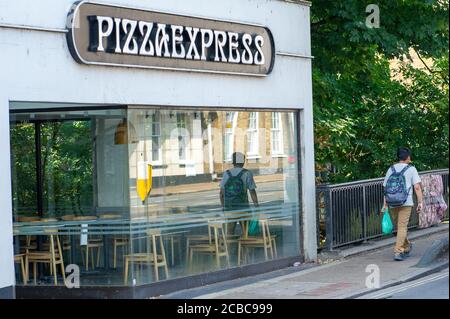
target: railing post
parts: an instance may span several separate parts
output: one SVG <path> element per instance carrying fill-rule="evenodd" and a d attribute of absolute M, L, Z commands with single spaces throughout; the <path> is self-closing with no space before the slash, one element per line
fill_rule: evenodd
<path fill-rule="evenodd" d="M 363 209 L 362 213 L 363 233 L 363 242 L 367 242 L 367 206 L 366 193 L 366 189 L 367 185 L 363 185 Z"/>
<path fill-rule="evenodd" d="M 326 237 L 326 241 L 325 245 L 330 252 L 333 248 L 333 216 L 332 197 L 331 188 L 327 186 L 326 188 L 325 197 L 325 203 L 326 207 L 325 212 L 326 213 L 325 218 Z"/>

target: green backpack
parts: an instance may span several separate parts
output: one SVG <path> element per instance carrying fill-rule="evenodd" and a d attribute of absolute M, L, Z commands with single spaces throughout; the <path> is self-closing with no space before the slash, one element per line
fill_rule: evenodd
<path fill-rule="evenodd" d="M 224 190 L 224 207 L 227 209 L 233 209 L 248 208 L 249 206 L 247 191 L 242 177 L 246 170 L 244 169 L 237 175 L 233 177 L 230 171 L 226 171 L 228 178 L 227 182 L 225 183 Z"/>

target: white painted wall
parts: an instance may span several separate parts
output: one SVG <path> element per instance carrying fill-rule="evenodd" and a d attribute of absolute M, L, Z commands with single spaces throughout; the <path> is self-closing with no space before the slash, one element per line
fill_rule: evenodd
<path fill-rule="evenodd" d="M 5 94 L 5 91 L 0 90 L 0 150 L 2 150 L 0 154 L 0 289 L 14 285 L 15 281 L 14 269 L 13 248 L 12 223 L 12 211 L 11 188 L 10 159 L 9 128 L 9 118 L 8 101 Z"/>
<path fill-rule="evenodd" d="M 95 103 L 200 106 L 210 107 L 237 106 L 271 108 L 288 108 L 303 109 L 302 140 L 304 226 L 306 255 L 308 259 L 315 259 L 315 227 L 314 172 L 312 115 L 311 58 L 285 56 L 281 53 L 310 56 L 309 6 L 273 0 L 108 0 L 108 3 L 176 13 L 267 25 L 273 33 L 277 55 L 272 74 L 264 78 L 182 72 L 88 66 L 77 64 L 70 55 L 64 33 L 48 31 L 18 30 L 7 26 L 28 26 L 49 29 L 65 30 L 66 17 L 73 0 L 0 0 L 0 147 L 2 151 L 0 157 L 0 288 L 13 284 L 12 243 L 9 149 L 9 101 Z"/>

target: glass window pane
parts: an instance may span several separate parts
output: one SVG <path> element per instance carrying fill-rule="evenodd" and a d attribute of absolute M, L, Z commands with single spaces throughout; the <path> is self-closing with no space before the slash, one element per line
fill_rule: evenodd
<path fill-rule="evenodd" d="M 271 233 L 272 239 L 272 249 L 278 253 L 267 251 L 268 260 L 299 255 L 299 210 L 297 152 L 297 125 L 294 113 L 282 112 L 238 112 L 206 110 L 198 113 L 173 109 L 161 111 L 160 133 L 163 164 L 153 169 L 151 179 L 151 189 L 144 201 L 134 192 L 136 180 L 130 179 L 131 191 L 131 217 L 136 225 L 132 247 L 132 253 L 153 256 L 153 241 L 155 241 L 158 258 L 167 258 L 156 274 L 151 266 L 139 271 L 139 263 L 134 263 L 134 277 L 138 285 L 174 278 L 265 261 L 264 247 L 245 247 L 241 256 L 237 254 L 238 240 L 249 234 L 245 231 L 254 217 L 258 215 L 258 226 L 252 236 L 261 237 L 263 227 Z M 231 159 L 233 152 L 248 153 L 261 151 L 258 158 L 249 156 L 245 158 L 244 167 L 248 173 L 244 174 L 243 181 L 247 199 L 235 206 L 228 204 L 234 201 L 227 190 L 227 171 L 234 175 L 239 174 L 240 168 L 224 160 Z M 139 149 L 130 149 L 130 178 L 139 163 Z M 139 110 L 129 109 L 129 117 L 134 124 L 151 120 L 143 118 L 139 120 Z M 270 147 L 281 153 L 283 139 L 288 153 L 283 157 L 272 157 Z M 260 206 L 254 206 L 251 194 L 254 189 Z M 178 162 L 179 157 L 187 160 L 182 165 Z M 259 136 L 267 136 L 267 143 L 262 139 L 258 141 Z M 217 234 L 218 247 L 216 252 L 215 234 Z M 219 261 L 214 257 L 217 252 L 220 256 Z M 227 240 L 227 253 L 224 245 Z M 135 128 L 139 131 L 139 123 Z"/>
<path fill-rule="evenodd" d="M 53 240 L 56 262 L 63 261 L 65 265 L 71 264 L 80 268 L 80 286 L 123 286 L 123 268 L 121 260 L 130 242 L 129 206 L 128 142 L 132 143 L 138 137 L 127 132 L 126 112 L 120 109 L 98 110 L 68 108 L 57 112 L 46 109 L 36 109 L 31 113 L 11 113 L 12 175 L 18 177 L 26 173 L 28 178 L 13 178 L 14 189 L 21 190 L 13 202 L 15 217 L 15 253 L 33 252 L 37 250 L 51 254 L 51 244 Z M 29 284 L 47 285 L 51 286 L 64 284 L 61 272 L 58 266 L 55 280 L 47 266 L 50 262 L 49 258 L 41 256 L 37 261 L 31 254 L 29 258 L 30 263 L 37 262 L 36 279 L 31 272 Z M 18 142 L 27 140 L 28 156 L 25 156 L 23 147 L 19 147 Z M 121 247 L 117 250 L 120 255 L 113 253 L 112 247 L 116 244 Z"/>

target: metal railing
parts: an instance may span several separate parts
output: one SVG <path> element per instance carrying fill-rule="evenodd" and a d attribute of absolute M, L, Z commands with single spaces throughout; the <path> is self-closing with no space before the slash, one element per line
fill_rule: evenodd
<path fill-rule="evenodd" d="M 358 243 L 377 238 L 382 236 L 381 223 L 382 214 L 380 214 L 383 204 L 383 178 L 364 180 L 340 184 L 326 184 L 317 186 L 316 190 L 317 212 L 317 225 L 318 245 L 319 249 L 324 248 L 329 250 L 354 243 Z M 424 171 L 419 175 L 437 174 L 442 176 L 444 189 L 444 199 L 448 205 L 449 199 L 448 169 L 440 169 L 442 170 Z M 420 222 L 414 206 L 410 221 L 409 228 L 416 228 Z M 449 208 L 445 213 L 445 220 L 448 220 Z M 416 202 L 415 195 L 413 200 Z"/>

